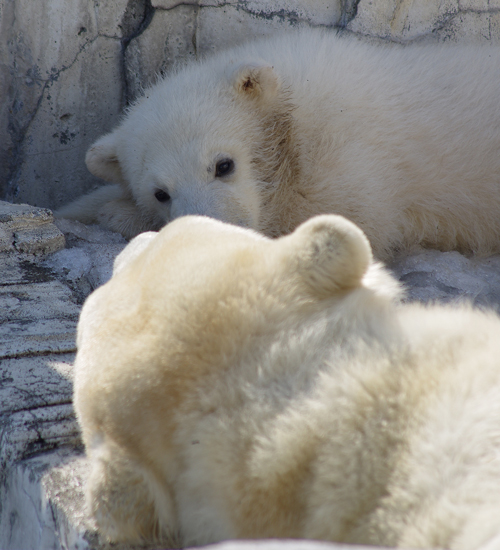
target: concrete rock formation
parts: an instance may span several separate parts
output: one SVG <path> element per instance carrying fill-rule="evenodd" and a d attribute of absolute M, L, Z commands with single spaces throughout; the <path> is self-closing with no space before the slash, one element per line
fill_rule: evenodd
<path fill-rule="evenodd" d="M 53 223 L 52 213 L 46 209 L 36 208 L 26 205 L 14 205 L 3 202 L 0 205 L 0 221 L 1 225 L 0 240 L 0 251 L 4 252 L 13 250 L 24 253 L 35 254 L 46 254 L 62 249 L 65 245 L 64 235 Z"/>
<path fill-rule="evenodd" d="M 104 238 L 100 229 L 80 228 L 78 224 L 63 228 L 67 236 L 54 224 L 50 210 L 0 202 L 0 437 L 0 548 L 72 548 L 89 528 L 79 528 L 83 516 L 83 502 L 80 496 L 81 479 L 78 457 L 80 438 L 72 407 L 72 367 L 75 349 L 75 329 L 82 299 L 93 289 L 109 277 L 112 259 L 125 245 L 122 238 L 112 234 Z M 79 265 L 89 266 L 79 271 Z"/>

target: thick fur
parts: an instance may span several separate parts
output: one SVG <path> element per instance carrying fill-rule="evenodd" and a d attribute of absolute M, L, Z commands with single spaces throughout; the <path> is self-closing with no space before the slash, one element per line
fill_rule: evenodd
<path fill-rule="evenodd" d="M 93 174 L 118 185 L 79 200 L 61 209 L 57 215 L 103 224 L 130 237 L 146 230 L 156 230 L 174 218 L 189 214 L 201 214 L 260 231 L 270 237 L 288 233 L 315 214 L 338 213 L 357 223 L 368 236 L 376 256 L 381 259 L 417 243 L 441 249 L 486 254 L 500 251 L 500 49 L 486 46 L 369 44 L 350 36 L 337 36 L 333 31 L 304 30 L 231 49 L 177 71 L 145 92 L 114 131 L 97 141 L 87 153 L 87 166 Z M 216 176 L 217 161 L 232 158 L 235 170 L 224 176 Z M 171 199 L 159 202 L 155 196 L 160 189 Z"/>
<path fill-rule="evenodd" d="M 380 265 L 373 263 L 367 239 L 357 227 L 339 216 L 320 216 L 306 222 L 290 235 L 275 240 L 209 218 L 183 217 L 157 233 L 142 234 L 117 258 L 113 279 L 88 298 L 79 321 L 75 384 L 75 404 L 92 470 L 87 486 L 88 504 L 102 534 L 112 540 L 163 540 L 168 544 L 199 545 L 232 538 L 290 537 L 417 548 L 435 547 L 469 550 L 492 541 L 487 549 L 499 548 L 500 532 L 500 318 L 468 307 L 400 305 L 398 285 Z"/>

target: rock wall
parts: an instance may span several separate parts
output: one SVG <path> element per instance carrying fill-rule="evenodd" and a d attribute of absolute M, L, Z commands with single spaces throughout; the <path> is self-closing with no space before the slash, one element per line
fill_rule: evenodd
<path fill-rule="evenodd" d="M 130 0 L 0 0 L 0 197 L 12 202 L 55 208 L 97 186 L 99 182 L 87 172 L 84 162 L 86 149 L 97 137 L 111 129 L 128 103 L 159 74 L 164 74 L 176 63 L 204 55 L 220 48 L 274 32 L 280 28 L 305 25 L 331 27 L 393 41 L 434 40 L 487 41 L 497 44 L 500 36 L 500 0 Z"/>

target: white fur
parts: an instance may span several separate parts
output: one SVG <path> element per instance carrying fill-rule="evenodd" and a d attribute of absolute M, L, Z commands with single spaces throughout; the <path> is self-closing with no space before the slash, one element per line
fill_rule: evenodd
<path fill-rule="evenodd" d="M 373 263 L 367 239 L 355 225 L 338 216 L 319 216 L 305 223 L 290 235 L 275 240 L 204 217 L 184 217 L 157 233 L 139 237 L 118 257 L 112 280 L 92 294 L 84 306 L 78 328 L 78 351 L 75 368 L 75 406 L 93 471 L 87 485 L 88 505 L 103 535 L 112 540 L 166 540 L 168 544 L 199 545 L 231 538 L 303 538 L 415 548 L 437 547 L 464 550 L 496 548 L 499 533 L 500 493 L 500 320 L 497 315 L 467 307 L 399 305 L 400 287 L 379 264 Z"/>
<path fill-rule="evenodd" d="M 302 30 L 231 49 L 177 71 L 145 92 L 113 132 L 98 140 L 87 153 L 87 166 L 95 175 L 122 185 L 123 199 L 95 209 L 93 196 L 60 210 L 59 215 L 100 222 L 130 237 L 144 230 L 157 229 L 169 221 L 185 214 L 202 214 L 275 236 L 288 233 L 311 216 L 322 213 L 340 213 L 364 229 L 378 258 L 388 257 L 396 250 L 420 243 L 432 247 L 482 253 L 500 252 L 500 105 L 498 101 L 500 49 L 483 46 L 461 45 L 397 45 L 365 43 L 356 38 L 318 30 Z M 215 164 L 222 158 L 233 158 L 236 170 L 226 177 L 215 177 Z M 168 192 L 171 200 L 159 203 L 154 194 L 158 189 Z"/>

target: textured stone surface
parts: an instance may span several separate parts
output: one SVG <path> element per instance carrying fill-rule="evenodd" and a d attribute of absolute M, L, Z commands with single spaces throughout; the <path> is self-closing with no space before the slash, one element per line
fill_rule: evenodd
<path fill-rule="evenodd" d="M 71 288 L 77 303 L 82 304 L 86 296 L 93 290 L 105 282 L 111 277 L 114 258 L 126 246 L 126 240 L 120 235 L 103 229 L 97 226 L 89 227 L 75 221 L 60 219 L 55 222 L 59 229 L 63 231 L 66 237 L 67 247 L 47 257 L 42 265 L 44 269 L 50 269 L 62 281 Z"/>
<path fill-rule="evenodd" d="M 65 284 L 57 280 L 54 274 L 42 265 L 43 257 L 25 254 L 13 249 L 0 254 L 0 353 L 0 442 L 0 477 L 5 474 L 8 465 L 29 453 L 53 448 L 75 440 L 77 431 L 71 404 L 72 391 L 70 374 L 75 348 L 75 329 L 79 311 L 72 292 Z M 0 218 L 0 228 L 10 224 L 12 219 L 19 211 L 19 207 L 12 205 L 10 214 L 4 203 L 3 214 Z M 48 235 L 47 240 L 51 242 L 51 236 L 57 228 L 53 227 L 46 233 L 41 233 L 40 241 L 43 246 L 43 235 Z"/>
<path fill-rule="evenodd" d="M 8 497 L 4 499 L 0 521 L 0 547 L 4 550 L 34 549 L 109 550 L 133 550 L 138 547 L 127 545 L 110 545 L 100 540 L 96 532 L 94 523 L 86 516 L 83 491 L 85 479 L 88 473 L 88 463 L 80 451 L 66 447 L 27 458 L 16 463 L 10 470 L 5 482 Z"/>
<path fill-rule="evenodd" d="M 196 34 L 197 52 L 204 55 L 222 48 L 238 44 L 245 40 L 261 37 L 292 27 L 303 26 L 318 26 L 333 27 L 339 23 L 341 16 L 341 2 L 327 2 L 320 0 L 306 2 L 297 0 L 293 1 L 285 1 L 267 2 L 261 0 L 230 4 L 226 4 L 222 7 L 213 7 L 207 6 L 199 13 Z"/>
<path fill-rule="evenodd" d="M 78 308 L 71 302 L 72 298 L 71 292 L 68 288 L 57 281 L 25 285 L 10 285 L 0 289 L 0 357 L 7 358 L 12 357 L 27 356 L 38 353 L 60 353 L 75 351 L 74 327 L 78 317 Z"/>
<path fill-rule="evenodd" d="M 426 250 L 401 259 L 396 262 L 391 266 L 395 274 L 407 289 L 407 299 L 424 302 L 439 301 L 445 302 L 470 301 L 481 307 L 491 307 L 500 310 L 500 255 L 480 259 L 474 258 L 467 258 L 457 252 L 448 252 L 444 253 L 433 250 Z"/>
<path fill-rule="evenodd" d="M 143 88 L 153 83 L 157 75 L 166 74 L 174 65 L 178 61 L 185 61 L 196 58 L 196 44 L 193 38 L 197 22 L 198 9 L 195 5 L 178 5 L 175 10 L 157 10 L 145 31 L 131 41 L 125 53 L 125 78 L 129 99 L 137 97 Z"/>
<path fill-rule="evenodd" d="M 53 216 L 50 210 L 38 208 L 23 204 L 14 206 L 4 201 L 0 201 L 0 253 L 14 250 L 25 253 L 34 254 L 45 254 L 62 249 L 65 245 L 64 235 L 53 223 Z"/>
<path fill-rule="evenodd" d="M 112 0 L 108 2 L 89 0 L 49 0 L 42 2 L 27 0 L 0 0 L 0 164 L 0 195 L 16 201 L 42 206 L 54 205 L 66 201 L 68 196 L 78 195 L 96 183 L 87 173 L 84 163 L 85 150 L 95 137 L 114 124 L 123 105 L 122 64 L 123 39 L 134 35 L 142 20 L 145 1 Z"/>
<path fill-rule="evenodd" d="M 78 490 L 81 484 L 77 475 L 73 476 L 70 483 L 56 483 L 59 470 L 54 470 L 45 484 L 44 477 L 56 464 L 65 463 L 81 445 L 79 432 L 72 406 L 72 364 L 74 360 L 76 325 L 80 308 L 78 301 L 84 297 L 73 289 L 65 268 L 53 254 L 41 254 L 53 249 L 53 234 L 60 234 L 64 246 L 64 234 L 53 224 L 51 211 L 0 203 L 0 229 L 2 235 L 15 235 L 19 227 L 37 228 L 37 255 L 26 253 L 25 249 L 15 246 L 15 238 L 0 254 L 0 548 L 89 548 L 83 534 L 96 542 L 96 535 L 76 527 L 75 509 L 82 510 L 83 501 Z M 87 258 L 89 279 L 86 294 L 110 277 L 113 256 L 124 246 L 122 238 L 95 228 L 63 228 L 67 233 L 67 245 L 75 248 L 82 247 L 82 252 L 72 257 Z M 104 245 L 109 256 L 108 262 L 101 260 Z M 56 269 L 44 264 L 50 259 L 55 263 Z M 73 250 L 67 248 L 55 254 Z"/>
<path fill-rule="evenodd" d="M 483 0 L 461 0 L 433 1 L 411 0 L 396 3 L 392 0 L 378 0 L 374 3 L 370 0 L 360 0 L 356 5 L 356 13 L 352 20 L 348 23 L 347 28 L 353 32 L 403 42 L 425 38 L 425 39 L 442 42 L 449 41 L 487 41 L 498 43 L 500 36 L 500 3 L 496 0 L 491 1 Z"/>

